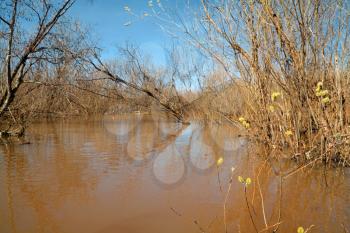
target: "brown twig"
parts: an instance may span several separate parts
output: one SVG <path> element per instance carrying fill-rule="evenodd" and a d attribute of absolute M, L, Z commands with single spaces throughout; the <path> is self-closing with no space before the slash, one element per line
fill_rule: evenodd
<path fill-rule="evenodd" d="M 247 197 L 247 189 L 246 184 L 244 188 L 245 199 L 249 214 L 250 218 L 256 232 L 257 233 L 258 233 L 258 230 L 253 219 L 249 205 Z"/>
<path fill-rule="evenodd" d="M 232 168 L 231 170 L 231 174 L 229 182 L 229 185 L 225 196 L 224 203 L 223 208 L 224 206 L 224 219 L 225 233 L 229 232 L 227 230 L 226 214 L 226 205 L 229 194 L 231 189 L 233 178 L 233 173 L 235 169 L 236 168 Z"/>

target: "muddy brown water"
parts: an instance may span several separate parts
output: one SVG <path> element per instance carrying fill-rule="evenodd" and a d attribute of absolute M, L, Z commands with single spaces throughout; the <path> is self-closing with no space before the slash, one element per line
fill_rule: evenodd
<path fill-rule="evenodd" d="M 350 232 L 350 173 L 348 169 L 332 169 L 324 173 L 324 169 L 316 167 L 299 172 L 285 179 L 282 186 L 282 201 L 280 202 L 280 178 L 273 172 L 280 168 L 286 171 L 296 168 L 296 164 L 289 162 L 265 162 L 256 150 L 243 138 L 239 136 L 240 132 L 225 125 L 205 127 L 197 123 L 185 126 L 157 118 L 141 115 L 124 116 L 107 116 L 102 119 L 66 120 L 36 123 L 28 130 L 27 137 L 31 144 L 20 144 L 0 145 L 0 233 L 138 233 L 255 232 L 245 201 L 244 185 L 238 182 L 237 176 L 251 177 L 252 183 L 247 188 L 247 196 L 252 216 L 258 231 L 271 232 L 275 227 L 262 231 L 267 227 L 279 223 L 278 232 L 296 232 L 299 226 L 306 228 L 313 226 L 309 232 Z M 224 161 L 219 167 L 215 163 L 221 156 Z M 261 195 L 263 200 L 266 224 L 263 215 Z"/>

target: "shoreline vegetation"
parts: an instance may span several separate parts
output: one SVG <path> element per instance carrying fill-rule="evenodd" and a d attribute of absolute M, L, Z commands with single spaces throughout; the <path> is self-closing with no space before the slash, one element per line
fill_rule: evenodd
<path fill-rule="evenodd" d="M 184 44 L 182 50 L 175 46 L 170 50 L 166 67 L 155 66 L 137 47 L 128 44 L 120 49 L 120 54 L 115 60 L 103 61 L 97 44 L 90 39 L 89 32 L 73 19 L 65 16 L 75 1 L 68 0 L 61 4 L 44 1 L 28 4 L 16 0 L 6 1 L 0 5 L 2 9 L 0 32 L 1 67 L 0 90 L 0 136 L 22 136 L 32 120 L 49 117 L 138 112 L 149 112 L 155 109 L 168 112 L 175 120 L 186 123 L 194 119 L 207 123 L 214 122 L 225 122 L 244 129 L 248 138 L 267 147 L 271 158 L 283 151 L 289 151 L 289 158 L 297 160 L 305 165 L 322 161 L 327 166 L 350 166 L 350 78 L 349 57 L 350 7 L 348 2 L 335 0 L 315 1 L 276 0 L 208 1 L 202 0 L 194 22 L 176 18 L 160 1 L 149 6 L 147 17 L 151 17 L 163 26 L 164 30 L 183 35 Z M 199 53 L 210 61 L 211 72 L 196 57 Z M 37 30 L 32 31 L 25 28 L 29 16 L 30 22 Z M 126 14 L 138 15 L 132 9 L 124 7 Z M 186 88 L 198 82 L 196 89 Z M 182 60 L 186 56 L 196 61 Z"/>

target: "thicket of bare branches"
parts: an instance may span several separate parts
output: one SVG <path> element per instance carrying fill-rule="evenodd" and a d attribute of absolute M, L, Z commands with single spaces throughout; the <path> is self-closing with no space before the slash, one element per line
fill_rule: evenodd
<path fill-rule="evenodd" d="M 334 161 L 343 165 L 349 165 L 349 150 L 350 146 L 349 129 L 350 118 L 349 38 L 350 7 L 347 1 L 326 0 L 308 1 L 288 0 L 217 0 L 211 1 L 201 0 L 200 10 L 194 13 L 195 21 L 189 21 L 188 15 L 174 14 L 163 5 L 151 7 L 153 14 L 164 29 L 172 34 L 185 35 L 188 42 L 213 59 L 219 70 L 223 70 L 228 78 L 222 82 L 223 89 L 214 91 L 216 102 L 211 97 L 209 103 L 209 115 L 219 112 L 247 129 L 249 135 L 275 149 L 291 148 L 293 157 L 308 161 Z M 242 107 L 231 110 L 231 106 L 237 104 Z M 221 94 L 228 98 L 220 98 Z M 174 27 L 179 30 L 174 33 Z M 214 81 L 212 86 L 217 86 Z"/>
<path fill-rule="evenodd" d="M 63 20 L 64 16 L 74 3 L 74 0 L 68 0 L 58 4 L 44 0 L 39 1 L 13 0 L 11 1 L 2 1 L 0 7 L 1 8 L 0 27 L 1 34 L 0 41 L 2 53 L 1 58 L 0 104 L 0 117 L 2 118 L 7 114 L 14 118 L 10 107 L 17 95 L 19 90 L 25 82 L 31 81 L 38 72 L 44 67 L 47 68 L 44 73 L 49 73 L 60 66 L 57 65 L 68 59 L 66 52 L 68 40 L 66 40 L 65 35 L 62 31 L 67 26 L 68 22 Z M 24 127 L 20 127 L 15 134 L 21 134 Z M 70 49 L 77 47 L 73 45 Z M 75 43 L 73 40 L 71 45 Z"/>

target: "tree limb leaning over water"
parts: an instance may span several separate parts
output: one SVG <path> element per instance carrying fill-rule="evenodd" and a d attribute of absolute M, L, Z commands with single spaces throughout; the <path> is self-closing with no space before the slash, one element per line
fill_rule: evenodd
<path fill-rule="evenodd" d="M 184 114 L 182 111 L 183 104 L 176 92 L 176 96 L 177 100 L 176 103 L 169 101 L 170 98 L 165 97 L 165 92 L 171 92 L 171 88 L 159 90 L 156 85 L 153 85 L 155 79 L 142 65 L 134 50 L 128 47 L 123 51 L 127 54 L 129 65 L 128 63 L 129 67 L 125 68 L 131 72 L 130 76 L 141 76 L 143 81 L 139 84 L 132 80 L 129 81 L 110 69 L 107 64 L 103 62 L 97 52 L 93 52 L 93 57 L 87 59 L 87 62 L 91 64 L 95 70 L 104 74 L 111 80 L 116 83 L 120 83 L 141 93 L 143 93 L 150 97 L 154 100 L 162 107 L 169 112 L 179 121 L 183 123 L 187 123 L 184 119 Z"/>

